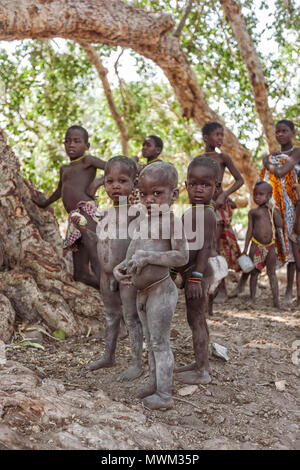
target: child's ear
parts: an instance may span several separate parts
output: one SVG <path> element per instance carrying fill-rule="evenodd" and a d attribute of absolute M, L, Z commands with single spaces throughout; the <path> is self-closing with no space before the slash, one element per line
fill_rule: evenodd
<path fill-rule="evenodd" d="M 177 189 L 173 189 L 172 199 L 172 203 L 173 202 L 178 199 L 179 195 L 179 188 L 175 188 Z"/>

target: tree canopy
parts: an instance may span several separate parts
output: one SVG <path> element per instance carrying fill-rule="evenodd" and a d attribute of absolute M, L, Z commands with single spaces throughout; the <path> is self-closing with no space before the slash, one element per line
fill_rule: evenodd
<path fill-rule="evenodd" d="M 76 42 L 60 39 L 47 39 L 31 40 L 27 39 L 11 44 L 2 42 L 0 54 L 1 125 L 21 160 L 23 175 L 45 192 L 51 192 L 56 185 L 59 167 L 66 158 L 62 142 L 67 126 L 77 123 L 81 124 L 89 130 L 92 152 L 107 159 L 113 155 L 122 153 L 121 136 L 116 122 L 111 113 L 99 74 L 81 46 Z M 259 156 L 267 149 L 265 134 L 258 115 L 248 71 L 236 37 L 222 8 L 224 2 L 194 1 L 135 0 L 130 2 L 122 2 L 154 12 L 170 14 L 174 22 L 173 34 L 179 37 L 180 44 L 195 74 L 209 105 L 224 121 L 240 141 L 252 154 L 252 161 L 259 167 L 261 163 Z M 158 72 L 155 64 L 131 49 L 95 43 L 93 47 L 104 66 L 110 70 L 109 83 L 116 108 L 128 133 L 129 155 L 140 154 L 143 138 L 150 134 L 159 134 L 164 141 L 164 155 L 175 160 L 183 181 L 186 163 L 204 149 L 199 126 L 192 120 L 184 117 L 171 85 Z M 299 113 L 299 89 L 296 77 L 299 41 L 296 20 L 297 16 L 296 2 L 288 0 L 246 0 L 239 3 L 250 36 L 263 68 L 270 110 L 274 120 L 285 118 L 297 121 Z M 126 68 L 129 60 L 136 64 L 130 68 L 136 73 L 132 78 Z"/>

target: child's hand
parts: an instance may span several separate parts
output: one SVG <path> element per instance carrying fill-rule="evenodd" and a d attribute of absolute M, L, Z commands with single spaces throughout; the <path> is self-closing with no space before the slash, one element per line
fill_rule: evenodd
<path fill-rule="evenodd" d="M 148 264 L 148 254 L 146 251 L 142 250 L 137 250 L 130 261 L 128 263 L 128 272 L 137 275 L 139 275 L 141 271 Z"/>
<path fill-rule="evenodd" d="M 297 195 L 297 199 L 300 200 L 300 184 L 294 184 L 292 188 L 294 189 L 292 190 L 295 190 Z"/>
<path fill-rule="evenodd" d="M 77 229 L 81 230 L 85 230 L 87 222 L 86 218 L 82 215 L 78 213 L 75 213 L 71 218 L 72 223 L 74 224 Z"/>
<path fill-rule="evenodd" d="M 46 198 L 42 193 L 38 192 L 36 197 L 32 197 L 32 201 L 41 208 L 45 208 L 46 207 L 46 203 L 47 199 Z"/>
<path fill-rule="evenodd" d="M 185 293 L 188 300 L 196 299 L 200 299 L 201 298 L 203 294 L 203 290 L 201 282 L 197 283 L 193 283 L 188 281 L 185 285 Z"/>
<path fill-rule="evenodd" d="M 113 270 L 113 274 L 116 280 L 124 285 L 130 286 L 132 285 L 131 278 L 131 274 L 128 274 L 127 271 L 126 267 L 121 265 L 117 265 Z"/>

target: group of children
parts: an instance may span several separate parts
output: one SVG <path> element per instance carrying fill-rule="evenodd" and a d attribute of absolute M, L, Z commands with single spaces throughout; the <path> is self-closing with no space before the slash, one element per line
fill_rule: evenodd
<path fill-rule="evenodd" d="M 147 163 L 141 167 L 137 157 L 116 156 L 107 161 L 85 154 L 89 148 L 88 134 L 81 126 L 73 126 L 67 130 L 65 141 L 66 152 L 71 162 L 61 168 L 58 189 L 47 199 L 40 194 L 33 200 L 43 209 L 61 197 L 69 216 L 64 248 L 73 250 L 74 279 L 100 289 L 105 309 L 106 325 L 104 356 L 86 366 L 90 371 L 115 365 L 115 352 L 122 318 L 127 326 L 131 347 L 131 364 L 117 379 L 121 381 L 132 381 L 142 374 L 142 344 L 145 337 L 148 350 L 149 378 L 147 385 L 138 391 L 137 395 L 149 409 L 173 408 L 172 387 L 174 360 L 170 342 L 171 323 L 177 302 L 178 291 L 174 281 L 178 273 L 181 275 L 185 296 L 188 323 L 191 328 L 195 362 L 175 370 L 175 378 L 186 384 L 206 384 L 210 382 L 208 355 L 208 331 L 206 316 L 211 313 L 213 300 L 219 290 L 225 292 L 225 287 L 212 262 L 220 253 L 226 257 L 229 267 L 236 266 L 241 253 L 231 225 L 233 202 L 228 197 L 243 184 L 243 179 L 228 155 L 215 151 L 222 146 L 224 134 L 220 123 L 209 123 L 202 129 L 206 153 L 193 159 L 187 169 L 186 188 L 191 206 L 179 220 L 172 210 L 172 206 L 179 196 L 177 171 L 173 165 L 158 158 L 164 145 L 158 136 L 149 136 L 144 141 L 142 153 Z M 275 305 L 278 305 L 278 288 L 275 269 L 277 259 L 274 240 L 276 230 L 283 227 L 283 218 L 279 210 L 269 205 L 273 186 L 261 180 L 254 187 L 254 200 L 259 208 L 249 211 L 249 224 L 244 252 L 246 254 L 251 239 L 250 257 L 255 261 L 258 247 L 263 247 L 264 256 L 250 274 L 251 296 L 254 300 L 257 277 L 262 265 L 266 263 Z M 300 299 L 299 275 L 300 243 L 300 185 L 298 185 L 294 230 L 295 259 L 297 264 L 298 303 Z M 100 212 L 93 195 L 102 183 L 113 207 Z M 236 181 L 226 192 L 221 188 L 225 169 L 229 170 Z M 285 164 L 289 172 L 300 160 L 300 149 L 295 149 Z M 97 168 L 104 170 L 104 177 L 95 179 Z M 241 275 L 240 286 L 244 286 L 248 275 Z M 221 282 L 218 288 L 211 292 L 216 278 Z M 197 245 L 194 240 L 200 232 L 201 243 Z"/>

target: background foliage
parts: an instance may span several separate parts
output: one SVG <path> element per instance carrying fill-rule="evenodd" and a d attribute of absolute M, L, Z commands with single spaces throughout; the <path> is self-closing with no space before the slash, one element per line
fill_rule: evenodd
<path fill-rule="evenodd" d="M 120 136 L 116 125 L 111 116 L 97 73 L 78 44 L 59 39 L 55 40 L 24 41 L 11 44 L 2 42 L 0 53 L 0 123 L 20 159 L 24 176 L 29 179 L 40 189 L 49 195 L 57 186 L 60 164 L 67 162 L 62 141 L 67 127 L 75 123 L 83 125 L 89 132 L 92 153 L 106 159 L 121 152 Z M 226 22 L 219 2 L 195 0 L 180 38 L 181 43 L 204 91 L 209 104 L 224 120 L 244 145 L 253 152 L 253 161 L 260 167 L 260 154 L 266 150 L 265 140 L 256 111 L 247 71 L 230 28 Z M 96 49 L 110 72 L 109 77 L 115 100 L 130 137 L 130 155 L 140 154 L 142 142 L 146 135 L 158 133 L 164 141 L 164 158 L 174 161 L 179 171 L 183 189 L 186 166 L 189 160 L 203 151 L 200 129 L 191 121 L 183 119 L 171 87 L 157 70 L 156 66 L 134 52 L 97 45 Z M 246 0 L 240 3 L 250 33 L 264 66 L 271 107 L 275 120 L 285 117 L 299 123 L 299 87 L 296 76 L 299 45 L 296 2 L 291 0 Z M 186 6 L 186 1 L 136 0 L 128 3 L 150 10 L 171 13 L 177 26 Z M 58 217 L 66 217 L 61 204 L 56 202 L 55 209 Z M 237 211 L 236 218 L 245 224 L 245 212 Z M 135 73 L 128 73 L 128 62 L 133 64 L 131 68 Z M 185 203 L 186 197 L 182 190 L 181 200 Z"/>

